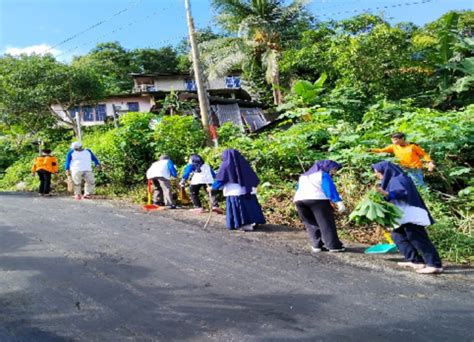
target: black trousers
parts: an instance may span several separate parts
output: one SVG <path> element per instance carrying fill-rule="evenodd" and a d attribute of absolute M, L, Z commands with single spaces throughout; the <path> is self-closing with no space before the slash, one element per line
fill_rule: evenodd
<path fill-rule="evenodd" d="M 206 188 L 211 185 L 209 184 L 191 184 L 189 187 L 190 192 L 190 196 L 194 207 L 197 208 L 202 208 L 202 204 L 200 199 L 199 196 L 199 191 L 203 186 L 207 193 Z M 211 195 L 212 207 L 215 208 L 219 207 L 219 205 L 216 196 L 216 191 L 211 191 Z"/>
<path fill-rule="evenodd" d="M 409 223 L 401 225 L 398 229 L 393 230 L 391 235 L 396 245 L 407 261 L 410 261 L 416 263 L 424 263 L 430 266 L 439 268 L 443 266 L 439 255 L 435 247 L 431 241 L 424 227 Z"/>
<path fill-rule="evenodd" d="M 40 181 L 39 192 L 41 194 L 49 194 L 49 193 L 51 189 L 51 172 L 49 172 L 45 170 L 38 170 L 37 173 L 39 177 Z"/>
<path fill-rule="evenodd" d="M 329 200 L 303 200 L 295 203 L 298 214 L 306 228 L 310 240 L 313 247 L 318 248 L 339 249 L 343 247 L 342 242 L 339 240 L 336 228 L 333 210 Z"/>

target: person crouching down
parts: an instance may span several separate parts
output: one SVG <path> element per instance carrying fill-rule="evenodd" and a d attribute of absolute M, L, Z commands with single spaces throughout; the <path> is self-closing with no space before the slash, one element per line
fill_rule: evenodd
<path fill-rule="evenodd" d="M 384 196 L 386 200 L 395 205 L 402 210 L 403 214 L 402 218 L 398 222 L 399 226 L 392 231 L 392 237 L 399 250 L 404 257 L 406 261 L 397 263 L 399 266 L 412 268 L 421 274 L 434 274 L 443 272 L 441 259 L 435 247 L 429 238 L 427 233 L 425 227 L 435 223 L 429 212 L 413 181 L 399 166 L 387 161 L 383 161 L 376 164 L 372 165 L 376 177 L 381 180 L 381 184 L 376 190 Z"/>
<path fill-rule="evenodd" d="M 95 184 L 95 179 L 91 164 L 94 163 L 97 170 L 100 170 L 100 163 L 90 149 L 84 149 L 81 142 L 73 142 L 66 157 L 65 168 L 67 176 L 71 176 L 74 186 L 74 197 L 77 201 L 81 199 L 82 187 L 82 182 L 84 179 L 85 185 L 84 194 L 83 199 L 90 199 L 94 192 Z"/>
<path fill-rule="evenodd" d="M 223 188 L 223 194 L 226 198 L 226 225 L 229 230 L 240 229 L 247 231 L 253 230 L 256 225 L 266 223 L 261 207 L 256 196 L 256 189 L 260 181 L 247 160 L 236 149 L 226 149 L 222 155 L 222 162 L 219 169 L 212 187 L 213 191 Z"/>
<path fill-rule="evenodd" d="M 202 213 L 204 212 L 199 195 L 199 190 L 203 187 L 207 190 L 211 199 L 212 209 L 215 213 L 223 214 L 223 210 L 219 208 L 219 205 L 216 196 L 216 191 L 211 189 L 213 183 L 216 175 L 213 169 L 209 165 L 204 162 L 203 158 L 200 155 L 194 154 L 190 158 L 189 163 L 184 170 L 183 176 L 180 182 L 180 186 L 184 187 L 187 180 L 190 178 L 190 186 L 189 186 L 191 198 L 194 208 L 190 210 L 194 211 L 192 212 Z"/>
<path fill-rule="evenodd" d="M 172 195 L 170 177 L 177 177 L 177 171 L 173 162 L 166 154 L 161 156 L 159 161 L 153 163 L 147 171 L 146 173 L 147 179 L 152 180 L 154 187 L 153 200 L 153 204 L 158 205 L 164 204 L 168 209 L 175 209 L 176 207 Z"/>
<path fill-rule="evenodd" d="M 299 177 L 297 189 L 294 200 L 298 214 L 306 229 L 311 243 L 311 250 L 316 253 L 325 250 L 329 250 L 329 252 L 344 252 L 345 248 L 339 238 L 337 233 L 333 210 L 331 203 L 335 203 L 340 213 L 345 212 L 345 207 L 339 195 L 331 176 L 335 174 L 341 167 L 339 163 L 329 160 L 316 161 L 313 166 Z"/>

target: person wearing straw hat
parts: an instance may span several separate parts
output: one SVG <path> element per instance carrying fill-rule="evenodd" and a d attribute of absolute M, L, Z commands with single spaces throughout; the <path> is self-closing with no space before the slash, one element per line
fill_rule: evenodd
<path fill-rule="evenodd" d="M 100 165 L 99 161 L 90 149 L 84 149 L 82 143 L 78 141 L 71 144 L 71 148 L 66 157 L 65 168 L 67 176 L 71 176 L 74 187 L 74 197 L 77 201 L 81 199 L 82 191 L 82 183 L 84 180 L 85 186 L 83 199 L 91 199 L 95 188 L 95 179 L 91 164 L 93 163 L 98 171 L 100 169 Z"/>

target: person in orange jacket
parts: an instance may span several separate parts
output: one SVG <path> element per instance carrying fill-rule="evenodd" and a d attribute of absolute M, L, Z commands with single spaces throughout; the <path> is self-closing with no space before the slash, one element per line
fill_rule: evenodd
<path fill-rule="evenodd" d="M 376 153 L 385 153 L 394 154 L 400 164 L 415 183 L 416 185 L 423 186 L 425 185 L 422 172 L 423 166 L 422 160 L 428 163 L 428 169 L 431 173 L 434 169 L 435 165 L 428 153 L 423 150 L 419 145 L 407 142 L 405 139 L 406 138 L 404 133 L 397 132 L 391 135 L 392 144 L 384 148 L 376 149 L 372 149 L 369 151 Z"/>
<path fill-rule="evenodd" d="M 52 173 L 58 173 L 58 162 L 57 158 L 51 155 L 51 149 L 43 149 L 40 156 L 35 158 L 34 163 L 32 170 L 33 176 L 36 172 L 40 180 L 39 193 L 40 196 L 51 196 L 50 192 L 51 188 L 51 177 Z"/>

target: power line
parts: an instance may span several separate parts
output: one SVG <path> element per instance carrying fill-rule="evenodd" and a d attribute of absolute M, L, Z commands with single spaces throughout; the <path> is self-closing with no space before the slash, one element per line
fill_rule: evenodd
<path fill-rule="evenodd" d="M 89 31 L 101 25 L 122 14 L 133 8 L 141 2 L 143 0 L 137 0 L 129 6 L 113 14 L 109 17 L 96 23 L 77 33 L 73 35 L 54 45 L 43 52 L 42 54 L 44 54 L 59 46 L 60 46 L 68 42 Z"/>
<path fill-rule="evenodd" d="M 372 8 L 360 9 L 341 11 L 330 13 L 323 14 L 319 15 L 314 15 L 317 17 L 329 17 L 335 15 L 351 13 L 365 12 L 369 12 L 375 10 L 383 10 L 393 8 L 410 6 L 424 4 L 433 2 L 436 0 L 421 0 L 417 1 L 400 3 L 389 5 L 373 7 Z"/>
<path fill-rule="evenodd" d="M 141 18 L 137 20 L 132 21 L 113 30 L 101 35 L 93 40 L 80 44 L 59 54 L 55 56 L 58 57 L 65 55 L 82 47 L 90 44 L 96 42 L 96 43 L 102 39 L 108 36 L 128 28 L 132 27 L 132 26 L 145 21 L 162 12 L 165 11 L 171 7 L 169 6 L 162 8 L 155 11 L 143 18 Z"/>
<path fill-rule="evenodd" d="M 329 4 L 326 7 L 325 3 L 318 3 L 315 7 L 319 10 L 325 11 L 325 10 L 342 7 L 344 6 L 345 7 L 352 5 L 362 4 L 362 1 L 358 0 L 353 0 L 355 1 L 348 1 L 340 2 Z M 374 1 L 378 3 L 382 2 L 383 1 L 378 0 L 380 1 Z M 388 0 L 382 0 L 385 1 L 390 1 Z M 320 8 L 319 5 L 322 5 Z"/>

